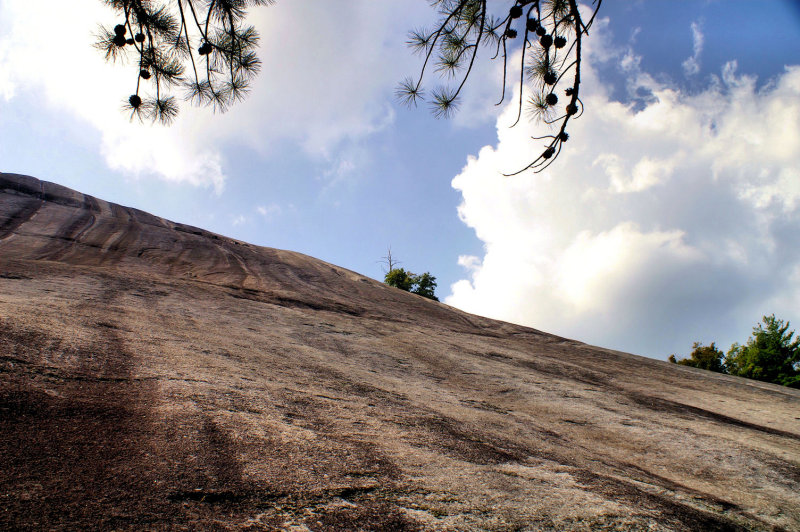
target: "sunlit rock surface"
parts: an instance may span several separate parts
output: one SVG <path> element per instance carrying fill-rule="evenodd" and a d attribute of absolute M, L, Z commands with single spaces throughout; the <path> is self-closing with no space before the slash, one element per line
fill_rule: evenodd
<path fill-rule="evenodd" d="M 470 315 L 299 253 L 254 246 L 107 202 L 31 177 L 0 173 L 0 529 L 466 530 L 471 529 L 800 530 L 800 392 L 777 386 L 720 375 L 599 348 L 527 328 Z"/>

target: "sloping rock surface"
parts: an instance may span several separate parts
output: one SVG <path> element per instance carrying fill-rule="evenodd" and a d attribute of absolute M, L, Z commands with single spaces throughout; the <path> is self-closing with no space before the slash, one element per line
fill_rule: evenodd
<path fill-rule="evenodd" d="M 0 529 L 497 530 L 647 529 L 652 530 L 800 530 L 800 395 L 798 391 L 702 371 L 591 346 L 524 327 L 473 316 L 298 253 L 255 246 L 104 201 L 28 176 L 0 173 Z"/>

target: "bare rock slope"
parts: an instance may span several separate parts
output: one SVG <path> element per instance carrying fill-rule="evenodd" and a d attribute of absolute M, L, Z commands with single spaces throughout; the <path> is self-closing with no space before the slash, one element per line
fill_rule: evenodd
<path fill-rule="evenodd" d="M 0 529 L 501 530 L 645 529 L 654 530 L 800 530 L 800 392 L 702 371 L 591 346 L 524 327 L 473 316 L 298 253 L 254 246 L 84 195 L 57 185 L 17 174 L 0 174 Z"/>

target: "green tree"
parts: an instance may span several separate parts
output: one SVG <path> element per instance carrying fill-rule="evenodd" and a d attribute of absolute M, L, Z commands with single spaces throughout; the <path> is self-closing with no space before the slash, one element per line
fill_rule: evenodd
<path fill-rule="evenodd" d="M 393 268 L 385 276 L 385 283 L 389 285 L 405 291 L 410 291 L 414 283 L 413 275 L 401 268 Z"/>
<path fill-rule="evenodd" d="M 414 277 L 414 285 L 411 291 L 424 297 L 438 301 L 438 297 L 435 296 L 435 290 L 437 285 L 436 278 L 428 272 L 422 274 Z"/>
<path fill-rule="evenodd" d="M 685 358 L 677 361 L 675 355 L 670 355 L 669 360 L 670 362 L 712 371 L 716 372 L 725 373 L 726 369 L 724 364 L 725 354 L 715 346 L 714 341 L 708 346 L 703 346 L 701 342 L 694 342 L 693 346 L 693 350 L 689 358 Z"/>
<path fill-rule="evenodd" d="M 437 285 L 436 278 L 428 272 L 418 275 L 407 271 L 402 268 L 394 268 L 385 274 L 385 283 L 389 285 L 405 291 L 411 292 L 433 300 L 438 301 L 435 291 Z"/>
<path fill-rule="evenodd" d="M 776 318 L 774 314 L 770 316 L 764 316 L 762 320 L 753 330 L 753 334 L 745 345 L 733 344 L 727 354 L 725 364 L 730 374 L 748 378 L 775 383 L 800 389 L 800 337 L 793 339 L 794 331 L 789 331 L 790 323 Z"/>

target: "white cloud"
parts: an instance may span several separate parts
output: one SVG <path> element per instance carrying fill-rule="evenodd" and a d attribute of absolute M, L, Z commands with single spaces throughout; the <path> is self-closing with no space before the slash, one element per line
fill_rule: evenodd
<path fill-rule="evenodd" d="M 278 216 L 282 213 L 282 208 L 277 203 L 271 203 L 265 206 L 263 205 L 256 207 L 256 211 L 263 217 L 267 219 L 271 219 Z"/>
<path fill-rule="evenodd" d="M 454 284 L 447 302 L 468 311 L 512 321 L 593 343 L 655 356 L 687 351 L 693 340 L 725 342 L 743 339 L 761 315 L 774 312 L 788 319 L 800 315 L 800 299 L 786 296 L 800 291 L 800 67 L 791 67 L 760 90 L 752 77 L 737 75 L 735 64 L 726 65 L 722 77 L 698 94 L 685 94 L 638 70 L 639 60 L 629 53 L 608 51 L 598 24 L 592 36 L 593 47 L 584 63 L 583 97 L 587 112 L 569 126 L 571 138 L 557 161 L 544 173 L 504 178 L 500 172 L 520 169 L 543 148 L 530 141 L 537 126 L 503 127 L 515 110 L 510 106 L 498 120 L 498 145 L 484 147 L 451 182 L 463 197 L 458 214 L 485 244 L 485 256 L 458 258 L 470 275 Z M 623 63 L 631 86 L 651 96 L 637 105 L 614 102 L 590 65 L 601 58 Z"/>
<path fill-rule="evenodd" d="M 168 128 L 130 123 L 120 110 L 122 100 L 131 93 L 135 79 L 131 68 L 107 64 L 92 46 L 98 23 L 113 23 L 113 13 L 96 0 L 57 2 L 37 0 L 2 0 L 0 10 L 3 32 L 0 36 L 0 96 L 13 106 L 19 93 L 35 94 L 63 119 L 85 121 L 101 133 L 102 153 L 110 167 L 132 176 L 147 174 L 222 190 L 225 179 L 224 148 L 236 143 L 266 155 L 282 148 L 281 141 L 299 144 L 309 155 L 338 169 L 337 151 L 344 145 L 357 143 L 394 122 L 391 106 L 393 88 L 405 70 L 413 70 L 419 61 L 405 47 L 403 34 L 422 16 L 430 17 L 430 7 L 424 2 L 387 4 L 361 0 L 339 3 L 334 10 L 325 0 L 285 1 L 266 8 L 252 8 L 250 19 L 262 36 L 260 56 L 264 64 L 248 99 L 222 115 L 184 105 L 176 123 Z"/>
<path fill-rule="evenodd" d="M 685 75 L 689 76 L 696 75 L 700 69 L 700 56 L 702 52 L 704 44 L 704 35 L 702 32 L 702 22 L 694 22 L 691 24 L 691 28 L 693 39 L 693 55 L 685 60 L 682 65 Z"/>
<path fill-rule="evenodd" d="M 121 112 L 122 102 L 132 91 L 135 78 L 131 76 L 131 69 L 106 64 L 101 54 L 92 46 L 99 23 L 113 20 L 109 10 L 95 0 L 76 0 L 69 2 L 34 2 L 15 0 L 5 0 L 0 7 L 0 18 L 6 19 L 6 30 L 0 39 L 0 72 L 4 72 L 4 79 L 0 83 L 7 105 L 16 105 L 16 95 L 23 93 L 41 100 L 64 119 L 78 119 L 94 126 L 102 135 L 101 151 L 110 167 L 131 175 L 154 174 L 169 180 L 189 182 L 196 185 L 213 187 L 220 192 L 224 182 L 219 151 L 209 148 L 208 140 L 215 140 L 213 134 L 199 131 L 203 128 L 202 117 L 197 113 L 188 112 L 173 128 L 133 123 Z"/>
<path fill-rule="evenodd" d="M 247 218 L 243 215 L 240 214 L 232 218 L 232 222 L 231 222 L 233 226 L 239 226 L 244 224 L 247 222 Z"/>
<path fill-rule="evenodd" d="M 616 154 L 612 153 L 602 153 L 593 161 L 592 166 L 601 166 L 610 180 L 610 191 L 620 193 L 640 192 L 658 184 L 667 179 L 674 169 L 676 162 L 670 159 L 653 159 L 645 156 L 638 160 L 632 168 L 625 168 L 626 161 Z"/>
<path fill-rule="evenodd" d="M 457 263 L 469 271 L 477 271 L 481 266 L 481 260 L 479 257 L 471 255 L 460 255 L 458 259 Z"/>
<path fill-rule="evenodd" d="M 328 156 L 338 143 L 363 137 L 391 125 L 394 119 L 390 104 L 394 86 L 399 80 L 398 67 L 416 63 L 401 39 L 415 12 L 420 13 L 425 6 L 387 6 L 367 0 L 357 0 L 337 5 L 335 10 L 324 0 L 311 0 L 303 2 L 279 2 L 269 8 L 254 10 L 252 20 L 261 34 L 262 73 L 255 84 L 248 104 L 232 109 L 235 119 L 231 125 L 246 132 L 254 149 L 265 150 L 272 140 L 287 138 L 300 142 L 310 154 Z M 391 30 L 399 25 L 401 29 L 396 37 Z"/>

